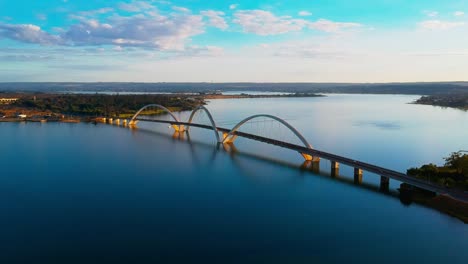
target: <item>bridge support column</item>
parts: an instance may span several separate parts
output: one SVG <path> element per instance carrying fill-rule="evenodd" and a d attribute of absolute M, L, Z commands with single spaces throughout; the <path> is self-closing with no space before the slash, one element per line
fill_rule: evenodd
<path fill-rule="evenodd" d="M 232 142 L 230 142 L 222 144 L 224 150 L 229 153 L 232 154 L 234 154 L 238 152 L 237 148 L 236 147 Z"/>
<path fill-rule="evenodd" d="M 301 170 L 305 170 L 313 172 L 318 174 L 320 171 L 320 161 L 314 161 L 306 160 L 300 167 Z"/>
<path fill-rule="evenodd" d="M 131 128 L 136 128 L 137 126 L 137 122 L 139 121 L 133 120 L 135 121 L 130 121 L 128 122 L 128 126 Z"/>
<path fill-rule="evenodd" d="M 361 184 L 362 182 L 363 170 L 359 168 L 354 168 L 354 183 L 357 184 Z"/>
<path fill-rule="evenodd" d="M 389 191 L 389 187 L 390 179 L 387 177 L 381 176 L 380 183 L 380 190 L 384 192 L 388 192 Z"/>
<path fill-rule="evenodd" d="M 120 125 L 120 119 L 116 119 L 115 122 L 116 125 Z"/>
<path fill-rule="evenodd" d="M 321 161 L 320 160 L 320 158 L 319 157 L 315 157 L 308 154 L 300 153 L 306 161 L 317 162 Z"/>
<path fill-rule="evenodd" d="M 173 139 L 184 140 L 185 138 L 185 133 L 183 132 L 174 131 L 173 136 L 172 134 Z"/>
<path fill-rule="evenodd" d="M 334 177 L 338 177 L 339 173 L 339 163 L 335 161 L 331 161 L 331 176 Z"/>
<path fill-rule="evenodd" d="M 229 136 L 229 133 L 223 132 L 223 142 L 226 143 L 234 143 L 235 139 L 236 141 L 237 135 L 233 135 Z"/>
<path fill-rule="evenodd" d="M 113 124 L 113 118 L 109 118 L 108 121 L 109 124 Z"/>
<path fill-rule="evenodd" d="M 183 126 L 185 125 L 172 125 L 172 127 L 176 132 L 180 132 L 181 133 L 186 131 L 185 127 Z"/>
<path fill-rule="evenodd" d="M 129 120 L 125 119 L 123 121 L 123 126 L 126 127 L 128 125 L 128 121 Z"/>

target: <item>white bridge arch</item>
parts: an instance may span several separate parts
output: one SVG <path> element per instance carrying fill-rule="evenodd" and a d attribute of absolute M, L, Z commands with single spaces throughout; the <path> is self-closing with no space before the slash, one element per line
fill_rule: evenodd
<path fill-rule="evenodd" d="M 177 132 L 188 132 L 191 126 L 196 126 L 207 129 L 210 129 L 214 131 L 217 142 L 225 144 L 228 143 L 233 143 L 237 136 L 237 132 L 244 124 L 253 119 L 264 117 L 277 121 L 287 128 L 301 141 L 305 148 L 313 150 L 312 146 L 304 137 L 301 133 L 290 124 L 281 118 L 272 115 L 264 114 L 258 114 L 246 118 L 240 122 L 231 129 L 221 128 L 217 127 L 215 122 L 209 110 L 203 106 L 198 107 L 191 112 L 188 122 L 182 122 L 167 108 L 158 104 L 151 104 L 143 107 L 133 116 L 129 123 L 130 126 L 135 126 L 138 121 L 138 116 L 146 109 L 150 107 L 155 107 L 165 111 L 171 116 L 174 121 L 172 125 L 173 129 Z M 210 121 L 210 125 L 209 126 L 193 123 L 193 118 L 198 111 L 202 111 L 206 113 Z M 314 160 L 314 157 L 300 152 L 301 155 L 307 160 Z M 220 130 L 224 133 L 222 140 L 219 135 Z M 144 121 L 162 122 L 166 122 L 168 121 L 148 120 Z M 187 128 L 183 127 L 187 125 Z"/>
<path fill-rule="evenodd" d="M 312 149 L 312 147 L 299 131 L 297 131 L 294 127 L 284 120 L 278 117 L 272 115 L 264 114 L 257 114 L 259 115 L 254 115 L 246 118 L 237 124 L 224 138 L 223 143 L 228 142 L 229 142 L 231 137 L 233 137 L 235 132 L 243 126 L 244 124 L 253 119 L 264 117 L 272 119 L 279 122 L 283 125 L 287 127 L 290 131 L 294 133 L 304 145 L 306 147 L 310 149 Z"/>
<path fill-rule="evenodd" d="M 143 107 L 131 118 L 130 123 L 131 124 L 135 122 L 137 117 L 145 110 L 150 107 L 154 107 L 159 108 L 164 111 L 168 113 L 176 122 L 180 122 L 178 118 L 167 108 L 161 105 L 157 104 L 150 104 Z"/>
<path fill-rule="evenodd" d="M 200 106 L 195 109 L 192 112 L 190 116 L 188 122 L 187 129 L 186 131 L 188 132 L 190 128 L 190 123 L 191 125 L 195 114 L 200 111 L 204 111 L 207 115 L 210 121 L 213 131 L 214 131 L 217 142 L 221 142 L 216 124 L 211 114 L 207 108 L 203 106 Z"/>

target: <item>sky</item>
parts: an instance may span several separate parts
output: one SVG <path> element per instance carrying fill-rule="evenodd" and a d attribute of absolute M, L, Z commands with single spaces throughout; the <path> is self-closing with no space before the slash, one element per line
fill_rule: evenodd
<path fill-rule="evenodd" d="M 159 0 L 0 0 L 0 82 L 46 81 L 101 82 L 393 82 L 468 81 L 468 0 L 260 0 L 173 0 L 169 1 Z"/>

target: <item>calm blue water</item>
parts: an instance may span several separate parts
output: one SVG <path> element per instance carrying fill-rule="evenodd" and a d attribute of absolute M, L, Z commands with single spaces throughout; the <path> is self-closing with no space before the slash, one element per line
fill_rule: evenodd
<path fill-rule="evenodd" d="M 459 220 L 418 205 L 404 206 L 396 196 L 379 193 L 377 183 L 379 178 L 369 174 L 364 175 L 365 186 L 357 186 L 349 182 L 351 169 L 342 166 L 338 180 L 326 175 L 330 164 L 323 160 L 319 168 L 324 175 L 298 169 L 303 161 L 297 153 L 243 139 L 236 141 L 238 153 L 232 154 L 215 147 L 212 132 L 194 129 L 189 140 L 173 139 L 171 131 L 164 125 L 140 124 L 141 129 L 135 130 L 106 125 L 49 123 L 0 123 L 1 150 L 0 155 L 0 263 L 126 263 L 191 262 L 242 263 L 347 263 L 351 262 L 378 263 L 467 263 L 468 227 Z M 317 148 L 402 171 L 429 162 L 442 163 L 442 158 L 452 151 L 468 148 L 468 112 L 407 104 L 415 98 L 410 96 L 378 96 L 336 95 L 324 98 L 214 100 L 208 105 L 219 125 L 229 127 L 246 116 L 260 112 L 279 115 L 295 126 Z M 264 124 L 268 134 L 276 126 L 267 122 L 258 122 L 244 128 L 261 131 Z M 281 159 L 285 164 L 272 161 Z"/>

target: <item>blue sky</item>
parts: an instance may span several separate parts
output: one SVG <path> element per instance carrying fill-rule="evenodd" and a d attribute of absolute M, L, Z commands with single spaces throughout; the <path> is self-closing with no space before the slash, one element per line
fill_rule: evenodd
<path fill-rule="evenodd" d="M 177 81 L 254 82 L 395 82 L 418 81 L 459 81 L 468 79 L 468 0 L 335 0 L 255 1 L 251 0 L 227 1 L 188 0 L 182 1 L 147 1 L 125 0 L 120 1 L 44 0 L 0 0 L 0 81 L 133 81 L 152 82 Z"/>

